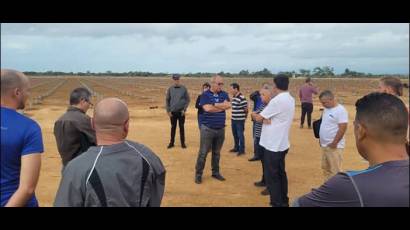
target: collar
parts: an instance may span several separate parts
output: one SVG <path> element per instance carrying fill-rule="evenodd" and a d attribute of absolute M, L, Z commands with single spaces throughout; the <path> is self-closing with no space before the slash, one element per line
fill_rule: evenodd
<path fill-rule="evenodd" d="M 78 108 L 71 105 L 70 105 L 67 110 L 68 111 L 78 111 L 84 114 L 86 113 L 82 110 Z"/>

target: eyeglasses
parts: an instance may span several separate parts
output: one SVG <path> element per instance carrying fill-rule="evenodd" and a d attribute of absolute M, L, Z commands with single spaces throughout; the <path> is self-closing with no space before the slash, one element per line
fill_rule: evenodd
<path fill-rule="evenodd" d="M 223 86 L 225 84 L 223 83 L 217 83 L 218 86 Z"/>
<path fill-rule="evenodd" d="M 92 106 L 93 106 L 93 102 L 92 104 L 91 101 L 88 99 L 83 99 Z"/>

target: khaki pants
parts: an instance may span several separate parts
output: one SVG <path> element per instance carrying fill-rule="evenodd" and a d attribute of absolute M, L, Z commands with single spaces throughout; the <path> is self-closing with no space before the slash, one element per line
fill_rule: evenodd
<path fill-rule="evenodd" d="M 342 171 L 342 157 L 343 149 L 339 149 L 339 148 L 334 149 L 327 147 L 322 147 L 323 154 L 322 157 L 322 166 L 324 178 L 324 181 L 326 181 L 332 177 L 333 176 Z"/>

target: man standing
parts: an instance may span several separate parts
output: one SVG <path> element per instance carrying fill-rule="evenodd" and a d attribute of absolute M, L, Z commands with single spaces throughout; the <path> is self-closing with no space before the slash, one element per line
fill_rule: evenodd
<path fill-rule="evenodd" d="M 65 113 L 54 123 L 54 134 L 62 161 L 63 170 L 67 163 L 84 152 L 88 150 L 89 147 L 96 145 L 95 131 L 91 128 L 91 118 L 86 113 L 92 104 L 91 101 L 91 93 L 85 88 L 76 88 L 71 92 L 69 101 L 70 105 Z"/>
<path fill-rule="evenodd" d="M 285 167 L 285 157 L 288 152 L 290 146 L 289 139 L 289 132 L 293 120 L 295 109 L 295 101 L 288 91 L 289 79 L 287 76 L 280 74 L 273 79 L 273 91 L 276 96 L 270 100 L 270 101 L 263 111 L 259 114 L 254 114 L 254 119 L 259 122 L 261 122 L 265 119 L 269 121 L 263 123 L 260 144 L 264 149 L 263 158 L 264 170 L 265 182 L 270 194 L 270 204 L 274 207 L 289 207 L 288 188 L 288 182 Z"/>
<path fill-rule="evenodd" d="M 253 129 L 252 131 L 253 135 L 254 155 L 252 158 L 248 159 L 248 161 L 254 161 L 263 160 L 260 158 L 262 157 L 257 154 L 259 146 L 259 138 L 256 138 L 256 130 L 257 122 L 256 122 L 253 120 L 252 119 L 253 125 Z M 261 95 L 260 90 L 257 90 L 250 95 L 250 99 L 254 102 L 252 111 L 254 112 L 258 110 L 263 106 L 267 106 L 262 103 Z M 270 88 L 271 88 L 269 84 L 267 83 L 263 83 L 262 86 L 263 89 Z"/>
<path fill-rule="evenodd" d="M 93 127 L 96 132 L 97 146 L 90 147 L 86 152 L 69 162 L 64 171 L 62 179 L 55 199 L 54 206 L 73 207 L 113 207 L 117 206 L 126 207 L 152 207 L 160 206 L 164 191 L 165 181 L 165 170 L 160 159 L 148 148 L 143 145 L 132 141 L 126 140 L 129 130 L 129 114 L 127 106 L 123 101 L 117 98 L 107 98 L 102 100 L 96 105 L 92 121 Z"/>
<path fill-rule="evenodd" d="M 316 87 L 312 84 L 311 79 L 309 76 L 306 80 L 304 85 L 300 88 L 299 92 L 299 96 L 301 103 L 301 119 L 300 128 L 303 128 L 306 114 L 307 116 L 307 120 L 309 130 L 311 127 L 311 115 L 313 111 L 313 104 L 312 95 L 314 94 L 318 94 L 318 91 Z"/>
<path fill-rule="evenodd" d="M 231 108 L 228 94 L 222 90 L 223 84 L 223 80 L 221 76 L 217 75 L 211 78 L 211 88 L 202 94 L 200 102 L 204 110 L 204 113 L 202 117 L 202 121 L 200 133 L 200 147 L 196 164 L 195 183 L 199 184 L 202 183 L 202 176 L 205 165 L 207 155 L 210 150 L 212 150 L 212 177 L 223 182 L 225 179 L 220 173 L 219 165 L 220 157 L 220 151 L 223 145 L 225 132 L 226 110 Z"/>
<path fill-rule="evenodd" d="M 327 181 L 320 187 L 294 201 L 292 206 L 299 207 L 409 207 L 409 158 L 407 154 L 408 144 L 406 147 L 406 141 L 408 122 L 408 112 L 403 102 L 395 96 L 384 93 L 372 93 L 363 97 L 356 102 L 356 115 L 354 123 L 354 133 L 357 149 L 360 155 L 368 161 L 370 166 L 367 170 L 355 171 L 341 172 Z"/>
<path fill-rule="evenodd" d="M 26 102 L 30 94 L 30 81 L 23 73 L 13 70 L 1 69 L 1 157 L 0 192 L 1 206 L 12 207 L 37 207 L 38 203 L 34 193 L 36 188 L 40 172 L 41 164 L 41 154 L 44 148 L 43 145 L 41 129 L 37 122 L 17 112 L 16 110 L 24 110 Z"/>
<path fill-rule="evenodd" d="M 180 75 L 175 74 L 171 77 L 174 81 L 174 85 L 170 87 L 167 91 L 166 100 L 166 108 L 169 118 L 170 116 L 171 128 L 171 137 L 170 142 L 167 149 L 174 147 L 176 127 L 178 121 L 179 125 L 181 145 L 182 148 L 186 148 L 185 141 L 184 125 L 185 121 L 185 114 L 188 106 L 190 102 L 190 98 L 186 87 L 180 84 Z"/>
<path fill-rule="evenodd" d="M 237 152 L 237 157 L 245 153 L 245 141 L 244 134 L 245 122 L 248 112 L 248 104 L 246 99 L 240 91 L 240 86 L 236 83 L 232 83 L 230 86 L 230 90 L 232 97 L 233 95 L 232 102 L 232 112 L 231 121 L 232 131 L 234 139 L 234 148 L 229 151 L 234 153 Z"/>
<path fill-rule="evenodd" d="M 319 96 L 320 101 L 324 107 L 324 110 L 322 116 L 322 121 L 320 127 L 319 135 L 320 137 L 319 141 L 322 148 L 323 153 L 322 158 L 322 167 L 325 181 L 339 172 L 342 171 L 342 155 L 345 144 L 344 134 L 345 134 L 347 128 L 348 118 L 348 113 L 346 109 L 341 105 L 337 103 L 334 96 L 332 92 L 328 90 L 324 90 Z"/>

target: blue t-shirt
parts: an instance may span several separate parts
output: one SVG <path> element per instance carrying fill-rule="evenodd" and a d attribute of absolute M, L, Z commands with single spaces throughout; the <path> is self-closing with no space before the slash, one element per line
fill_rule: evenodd
<path fill-rule="evenodd" d="M 208 127 L 213 129 L 217 129 L 224 128 L 225 126 L 226 113 L 225 111 L 219 112 L 207 112 L 205 110 L 201 117 L 202 124 Z M 223 103 L 225 100 L 230 101 L 227 93 L 223 91 L 214 94 L 214 93 L 209 90 L 204 92 L 201 96 L 200 101 L 200 105 L 202 106 L 208 104 Z"/>
<path fill-rule="evenodd" d="M 37 153 L 42 153 L 44 148 L 43 147 L 42 135 L 40 127 L 35 121 L 19 113 L 14 110 L 3 107 L 1 107 L 1 172 L 0 189 L 1 193 L 0 197 L 1 201 L 1 206 L 5 206 L 10 198 L 18 188 L 20 179 L 21 157 L 28 154 Z M 39 205 L 34 194 L 33 197 L 29 199 L 26 206 L 31 207 Z"/>

